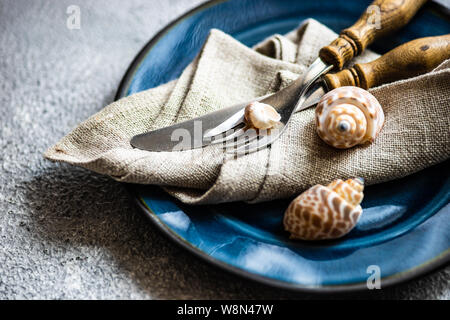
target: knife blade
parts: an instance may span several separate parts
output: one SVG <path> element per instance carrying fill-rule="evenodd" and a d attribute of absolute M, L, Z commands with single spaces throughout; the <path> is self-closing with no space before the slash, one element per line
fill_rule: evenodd
<path fill-rule="evenodd" d="M 199 148 L 207 144 L 212 140 L 204 136 L 206 132 L 212 128 L 219 126 L 237 114 L 242 113 L 246 105 L 254 101 L 259 101 L 269 96 L 266 95 L 247 102 L 241 103 L 215 111 L 193 119 L 185 121 L 166 127 L 158 129 L 134 136 L 130 142 L 132 146 L 143 150 L 160 152 L 169 151 L 179 151 Z M 239 122 L 240 118 L 235 121 Z"/>
<path fill-rule="evenodd" d="M 218 110 L 196 118 L 134 136 L 129 143 L 134 147 L 143 150 L 159 152 L 180 151 L 200 148 L 211 143 L 211 137 L 216 136 L 216 132 L 223 132 L 222 127 L 231 128 L 238 124 L 243 122 L 244 110 L 247 105 L 255 101 L 260 101 L 274 106 L 281 100 L 291 99 L 295 98 L 292 91 L 292 87 L 288 86 L 280 91 L 253 99 L 249 101 Z M 310 72 L 300 76 L 300 80 L 307 82 L 312 80 L 311 74 L 317 77 L 331 69 L 331 66 L 325 64 L 318 58 L 314 64 L 315 68 L 311 69 Z M 311 98 L 306 100 L 307 105 L 296 111 L 304 110 L 307 106 L 312 106 L 317 103 L 320 98 L 320 88 L 316 87 Z"/>

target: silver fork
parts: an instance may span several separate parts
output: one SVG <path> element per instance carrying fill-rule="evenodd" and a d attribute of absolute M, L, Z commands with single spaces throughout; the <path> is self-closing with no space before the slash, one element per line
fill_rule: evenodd
<path fill-rule="evenodd" d="M 366 47 L 375 40 L 392 32 L 407 24 L 419 9 L 428 0 L 406 0 L 402 1 L 388 0 L 375 0 L 367 9 L 353 26 L 342 31 L 337 39 L 319 51 L 319 56 L 308 69 L 304 76 L 300 77 L 289 86 L 275 94 L 265 98 L 260 101 L 274 107 L 281 116 L 281 125 L 276 131 L 265 134 L 251 130 L 247 130 L 244 126 L 244 109 L 238 112 L 219 125 L 204 134 L 203 139 L 211 139 L 213 143 L 236 141 L 233 152 L 238 154 L 260 150 L 275 141 L 285 130 L 294 112 L 310 105 L 304 104 L 307 99 L 315 90 L 307 91 L 319 77 L 334 67 L 338 70 L 342 69 L 345 63 L 363 52 Z"/>
<path fill-rule="evenodd" d="M 333 68 L 333 65 L 327 65 L 318 57 L 310 66 L 306 72 L 287 87 L 280 91 L 274 94 L 260 98 L 258 101 L 268 104 L 275 108 L 281 117 L 279 126 L 274 130 L 263 130 L 247 129 L 244 119 L 244 108 L 240 110 L 231 116 L 221 124 L 205 132 L 202 139 L 211 140 L 210 144 L 222 143 L 231 148 L 227 148 L 227 152 L 239 155 L 242 154 L 254 152 L 262 149 L 273 143 L 285 130 L 293 114 L 298 111 L 302 110 L 312 105 L 304 103 L 315 90 L 309 90 L 319 77 Z"/>

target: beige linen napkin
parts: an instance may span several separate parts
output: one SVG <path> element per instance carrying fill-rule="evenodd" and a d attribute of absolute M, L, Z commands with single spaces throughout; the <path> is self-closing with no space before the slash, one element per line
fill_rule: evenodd
<path fill-rule="evenodd" d="M 241 200 L 257 202 L 296 195 L 315 183 L 326 183 L 334 179 L 358 176 L 364 177 L 369 185 L 402 177 L 448 159 L 450 152 L 450 96 L 450 60 L 430 73 L 370 90 L 380 102 L 386 114 L 385 125 L 375 143 L 346 150 L 336 150 L 322 142 L 315 132 L 314 108 L 295 114 L 286 132 L 270 148 L 235 159 L 225 156 L 221 146 L 211 146 L 201 149 L 178 152 L 150 152 L 131 148 L 129 141 L 133 135 L 141 133 L 205 114 L 226 106 L 279 90 L 300 75 L 317 56 L 319 49 L 338 35 L 314 20 L 307 20 L 297 29 L 285 36 L 275 35 L 260 44 L 253 51 L 219 30 L 212 30 L 200 53 L 177 80 L 127 97 L 111 104 L 81 124 L 44 154 L 47 159 L 78 165 L 124 182 L 160 185 L 168 192 L 185 203 L 196 204 L 227 202 Z M 368 51 L 358 61 L 370 61 L 378 56 Z"/>

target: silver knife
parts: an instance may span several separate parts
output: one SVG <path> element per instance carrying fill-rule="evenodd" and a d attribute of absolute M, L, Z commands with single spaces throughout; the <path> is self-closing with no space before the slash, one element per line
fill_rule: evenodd
<path fill-rule="evenodd" d="M 212 112 L 197 118 L 185 121 L 166 127 L 158 129 L 145 133 L 134 136 L 130 142 L 132 146 L 143 150 L 160 152 L 169 151 L 177 151 L 186 150 L 203 147 L 212 141 L 208 139 L 203 139 L 204 134 L 209 130 L 218 126 L 228 120 L 233 116 L 238 115 L 243 116 L 243 111 L 246 105 L 254 101 L 261 100 L 269 96 L 266 95 L 244 103 L 241 103 Z"/>
<path fill-rule="evenodd" d="M 375 0 L 353 26 L 342 31 L 339 37 L 329 45 L 320 50 L 319 56 L 312 65 L 315 65 L 315 78 L 327 73 L 333 66 L 338 70 L 342 69 L 343 65 L 364 50 L 369 43 L 382 36 L 399 28 L 407 23 L 427 0 L 407 0 L 400 2 L 393 0 Z M 245 106 L 251 102 L 261 100 L 269 96 L 265 96 L 247 102 L 234 105 L 191 120 L 181 122 L 177 124 L 138 135 L 133 137 L 130 142 L 133 147 L 150 151 L 178 151 L 201 147 L 210 143 L 211 139 L 205 139 L 204 134 L 211 129 L 215 128 L 226 122 L 227 126 L 235 120 L 237 124 L 242 120 Z M 316 81 L 306 93 L 305 102 L 297 108 L 295 112 L 308 108 L 316 104 L 328 89 L 324 81 Z M 380 14 L 377 18 L 377 25 L 369 23 L 374 19 L 373 14 Z M 273 94 L 282 96 L 288 87 Z M 381 10 L 368 11 L 375 6 Z M 391 21 L 395 15 L 396 21 Z M 384 11 L 383 8 L 390 8 Z"/>

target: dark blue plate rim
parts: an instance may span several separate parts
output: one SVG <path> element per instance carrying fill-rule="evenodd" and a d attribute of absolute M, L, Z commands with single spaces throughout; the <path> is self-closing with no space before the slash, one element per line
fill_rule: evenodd
<path fill-rule="evenodd" d="M 309 286 L 296 284 L 270 278 L 253 273 L 219 260 L 212 257 L 185 240 L 159 219 L 157 215 L 147 205 L 138 192 L 139 185 L 130 184 L 126 184 L 128 192 L 137 206 L 146 216 L 151 221 L 156 225 L 159 230 L 173 242 L 186 249 L 198 257 L 207 262 L 239 276 L 278 288 L 310 293 L 338 293 L 360 291 L 367 291 L 367 282 L 351 283 L 343 285 L 331 285 Z M 423 277 L 433 272 L 450 264 L 450 248 L 435 257 L 413 268 L 387 277 L 383 277 L 382 284 L 384 288 L 412 280 L 419 277 Z M 446 206 L 437 212 L 446 210 L 450 215 L 450 207 Z"/>
<path fill-rule="evenodd" d="M 234 266 L 220 260 L 213 258 L 183 239 L 159 219 L 157 215 L 147 206 L 144 200 L 137 191 L 138 185 L 130 184 L 124 184 L 134 202 L 137 206 L 162 233 L 175 243 L 184 248 L 203 260 L 209 263 L 239 276 L 268 285 L 279 288 L 311 293 L 334 293 L 360 291 L 367 290 L 367 283 L 355 283 L 332 285 L 308 286 L 291 283 L 270 278 L 259 275 Z M 120 83 L 115 96 L 115 101 L 127 95 L 133 78 L 140 65 L 154 45 L 171 29 L 183 20 L 202 10 L 228 0 L 210 0 L 196 7 L 195 7 L 171 22 L 165 27 L 160 30 L 141 50 L 132 61 Z M 430 273 L 449 264 L 450 264 L 450 248 L 435 257 L 411 269 L 383 278 L 383 288 L 384 288 L 425 276 Z M 430 7 L 439 9 L 438 12 L 442 13 L 442 9 L 444 8 L 444 16 L 448 18 L 446 9 L 440 5 L 436 3 L 431 3 Z M 450 212 L 445 206 L 440 210 L 446 210 Z"/>

